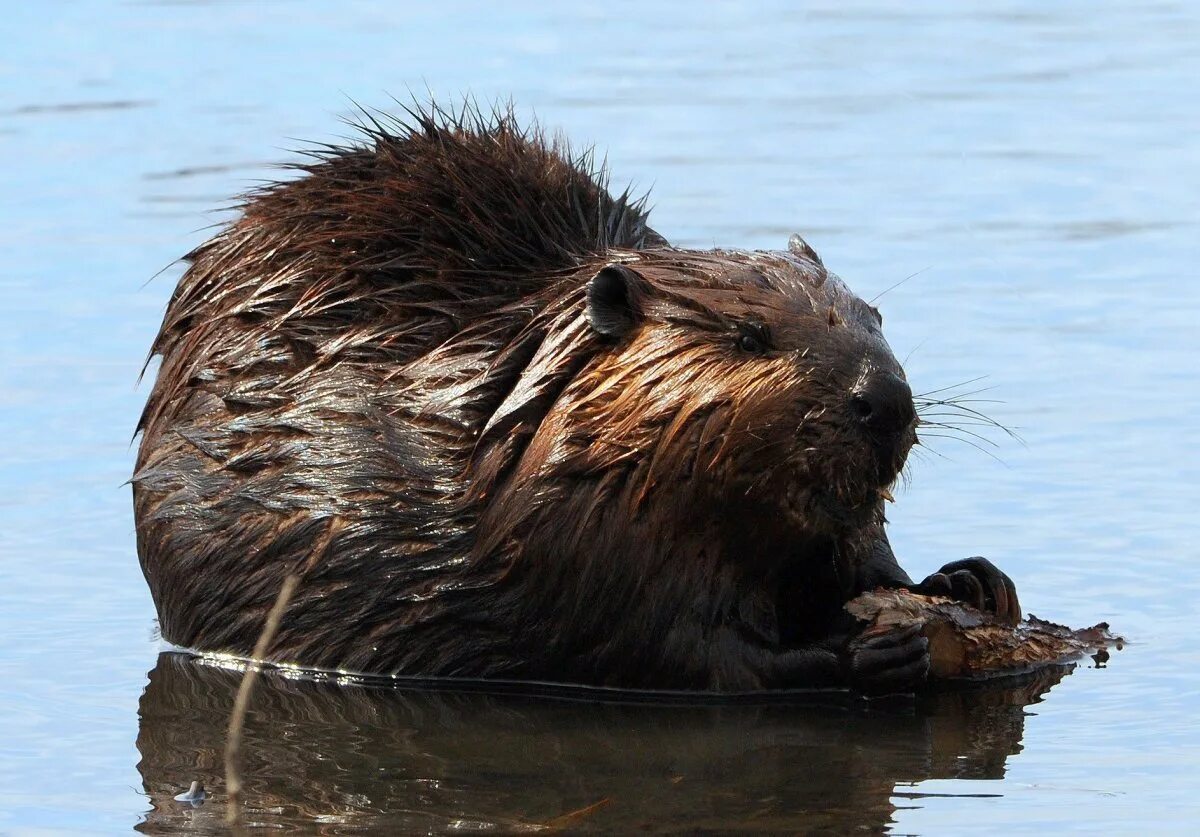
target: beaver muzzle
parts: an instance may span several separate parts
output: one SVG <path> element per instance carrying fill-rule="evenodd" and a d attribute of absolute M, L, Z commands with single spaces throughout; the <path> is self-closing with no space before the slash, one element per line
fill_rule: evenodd
<path fill-rule="evenodd" d="M 911 387 L 898 375 L 889 371 L 875 371 L 864 377 L 852 390 L 849 401 L 850 412 L 868 440 L 876 463 L 877 479 L 882 485 L 880 497 L 891 499 L 886 487 L 894 480 L 902 468 L 908 453 L 914 443 L 917 418 Z"/>

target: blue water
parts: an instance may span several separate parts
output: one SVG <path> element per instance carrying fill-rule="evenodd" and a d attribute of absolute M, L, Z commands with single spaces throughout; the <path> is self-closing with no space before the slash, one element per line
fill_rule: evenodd
<path fill-rule="evenodd" d="M 0 708 L 0 833 L 218 831 L 219 803 L 185 810 L 170 795 L 216 769 L 232 677 L 158 657 L 153 608 L 136 562 L 129 491 L 132 428 L 149 387 L 137 378 L 179 269 L 172 261 L 205 238 L 231 196 L 263 179 L 303 141 L 344 137 L 352 100 L 387 109 L 391 97 L 513 99 L 519 111 L 607 153 L 615 181 L 653 189 L 653 226 L 678 246 L 777 248 L 799 230 L 862 297 L 881 296 L 886 331 L 918 391 L 985 377 L 990 414 L 1019 433 L 1024 445 L 996 435 L 995 458 L 947 439 L 911 465 L 911 482 L 891 510 L 893 547 L 914 576 L 969 553 L 989 555 L 1016 580 L 1026 612 L 1079 626 L 1105 619 L 1132 641 L 1102 670 L 1085 664 L 1024 710 L 1029 696 L 867 713 L 834 708 L 715 709 L 579 705 L 488 697 L 401 695 L 268 681 L 247 733 L 256 821 L 307 831 L 518 830 L 607 799 L 571 828 L 801 831 L 1190 833 L 1200 812 L 1200 692 L 1195 611 L 1200 585 L 1193 484 L 1200 472 L 1200 93 L 1200 6 L 1183 2 L 687 4 L 493 4 L 179 2 L 4 4 L 0 16 Z"/>

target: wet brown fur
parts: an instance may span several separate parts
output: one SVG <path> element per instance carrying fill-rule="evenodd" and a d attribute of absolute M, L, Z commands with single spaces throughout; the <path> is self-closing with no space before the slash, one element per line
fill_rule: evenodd
<path fill-rule="evenodd" d="M 625 686 L 735 690 L 835 683 L 836 663 L 791 683 L 776 660 L 826 645 L 844 601 L 878 582 L 907 583 L 885 543 L 880 489 L 894 482 L 914 435 L 881 453 L 854 423 L 847 397 L 865 373 L 881 369 L 903 374 L 879 332 L 878 314 L 829 273 L 806 245 L 774 253 L 677 251 L 648 227 L 642 202 L 609 194 L 591 158 L 516 125 L 510 114 L 410 112 L 408 122 L 371 121 L 355 147 L 321 149 L 294 178 L 249 195 L 237 220 L 192 253 L 152 350 L 162 361 L 144 416 L 134 486 L 139 553 L 166 639 L 181 646 L 247 654 L 286 573 L 303 574 L 269 657 L 315 667 L 411 675 L 555 680 Z M 628 267 L 631 328 L 614 340 L 589 322 L 587 282 L 612 262 Z M 769 337 L 762 351 L 745 349 L 746 329 Z"/>

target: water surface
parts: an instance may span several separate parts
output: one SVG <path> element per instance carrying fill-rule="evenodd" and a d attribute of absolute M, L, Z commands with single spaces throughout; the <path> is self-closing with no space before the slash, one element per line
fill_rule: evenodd
<path fill-rule="evenodd" d="M 136 379 L 179 269 L 173 260 L 203 240 L 231 196 L 267 177 L 302 141 L 344 137 L 352 99 L 387 109 L 390 96 L 512 98 L 521 112 L 607 153 L 616 183 L 653 189 L 653 225 L 678 246 L 778 248 L 798 230 L 864 298 L 880 298 L 888 336 L 919 392 L 986 376 L 990 413 L 1023 436 L 986 454 L 946 440 L 912 462 L 910 483 L 892 510 L 891 542 L 913 576 L 970 553 L 989 555 L 1016 579 L 1027 612 L 1078 626 L 1105 619 L 1135 641 L 1102 670 L 1086 664 L 1061 681 L 869 711 L 846 705 L 718 707 L 600 704 L 502 696 L 399 693 L 269 679 L 250 721 L 247 757 L 251 802 L 264 822 L 333 833 L 485 826 L 514 831 L 608 800 L 571 827 L 602 829 L 894 830 L 899 833 L 1189 832 L 1200 812 L 1200 683 L 1194 639 L 1200 576 L 1191 490 L 1199 469 L 1200 94 L 1200 9 L 1189 3 L 984 3 L 542 4 L 442 4 L 177 2 L 6 4 L 0 35 L 0 533 L 0 833 L 215 830 L 220 802 L 188 810 L 169 799 L 200 775 L 214 783 L 233 675 L 158 654 L 153 609 L 136 561 L 129 496 L 130 436 L 148 387 Z"/>

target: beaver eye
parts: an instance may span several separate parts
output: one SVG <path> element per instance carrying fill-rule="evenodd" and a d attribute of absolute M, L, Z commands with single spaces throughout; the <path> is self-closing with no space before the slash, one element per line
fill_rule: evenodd
<path fill-rule="evenodd" d="M 738 330 L 737 344 L 738 348 L 745 352 L 760 355 L 765 354 L 770 345 L 769 334 L 765 326 L 759 323 L 748 322 L 739 325 Z"/>

